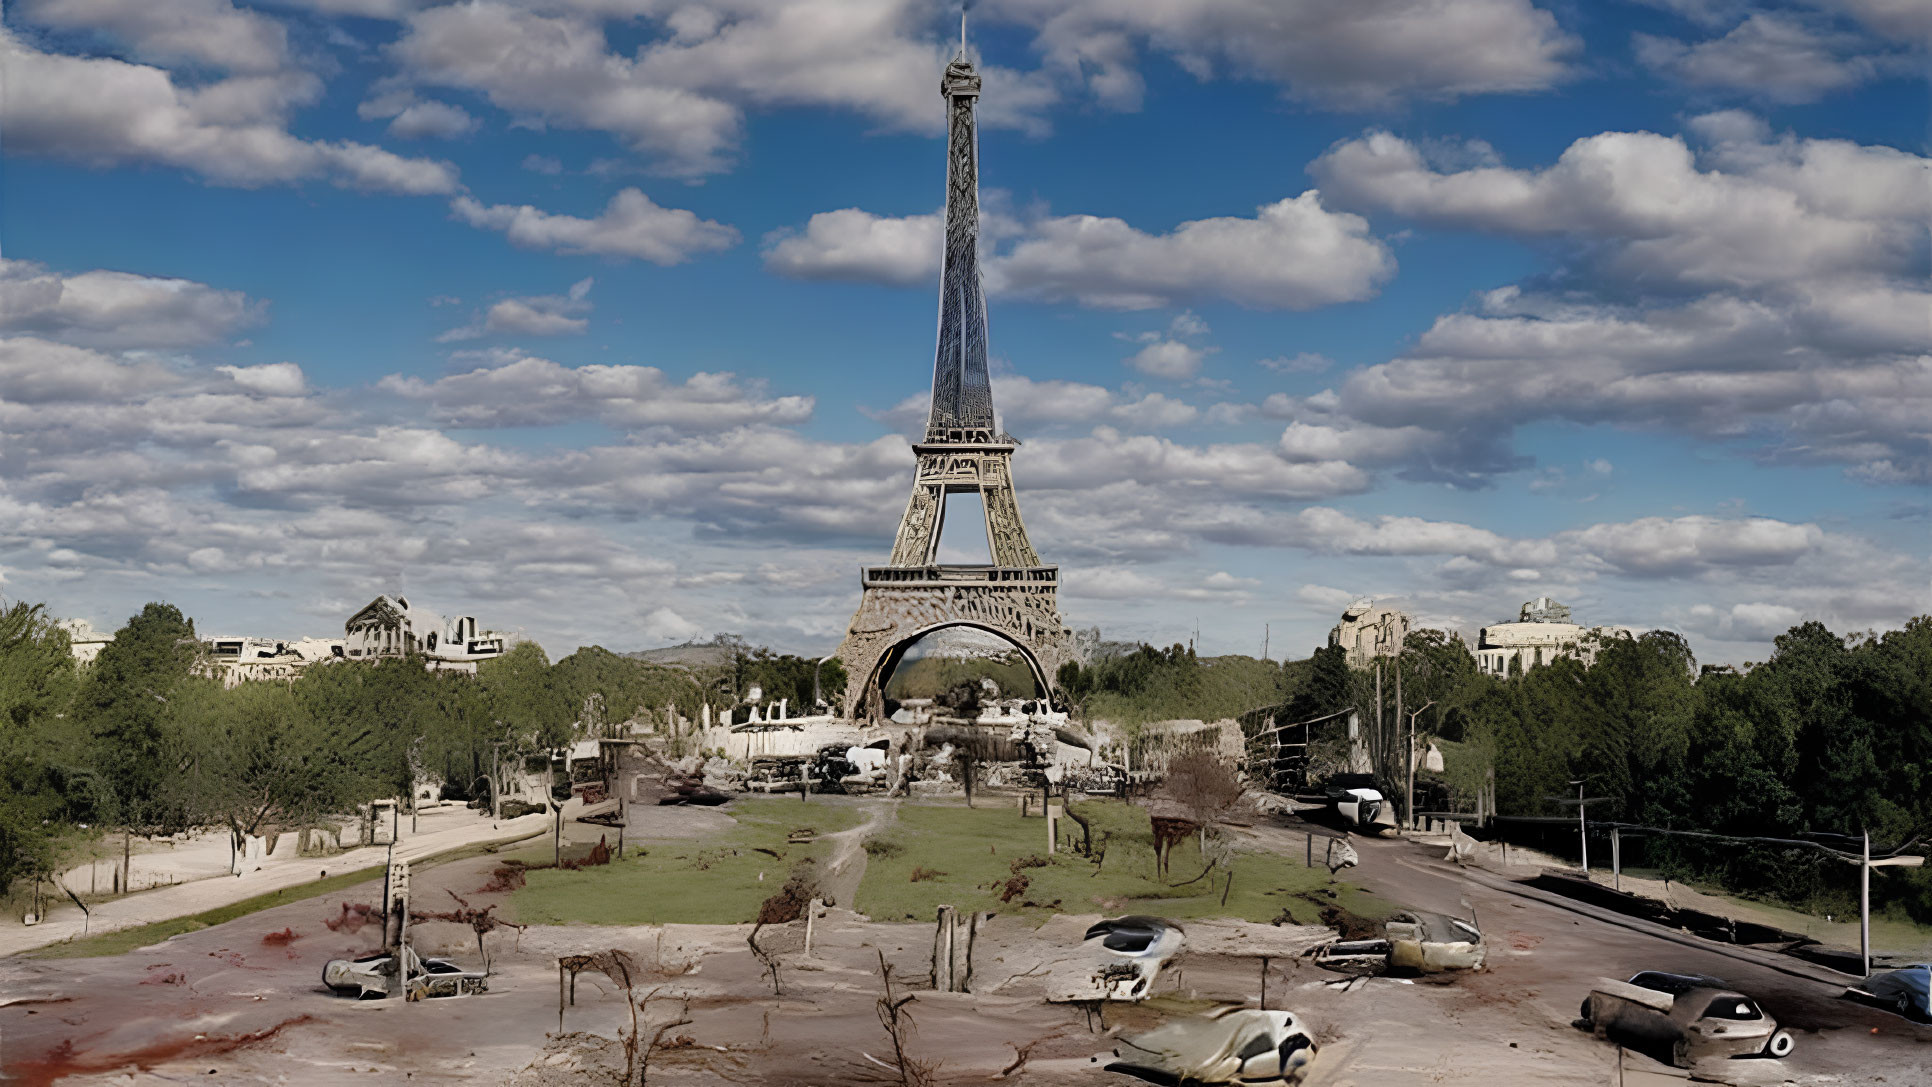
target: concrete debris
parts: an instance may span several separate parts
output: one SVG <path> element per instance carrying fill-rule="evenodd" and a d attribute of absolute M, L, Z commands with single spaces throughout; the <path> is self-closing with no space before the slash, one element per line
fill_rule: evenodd
<path fill-rule="evenodd" d="M 1345 838 L 1329 838 L 1326 845 L 1324 863 L 1332 875 L 1344 868 L 1358 865 L 1359 858 L 1355 849 Z"/>

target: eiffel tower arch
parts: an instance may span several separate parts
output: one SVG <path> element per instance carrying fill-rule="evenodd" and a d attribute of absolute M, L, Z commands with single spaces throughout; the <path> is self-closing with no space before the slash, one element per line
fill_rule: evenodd
<path fill-rule="evenodd" d="M 1022 522 L 1012 483 L 1011 458 L 1019 443 L 996 427 L 987 366 L 987 321 L 978 257 L 976 101 L 982 82 L 963 52 L 946 69 L 941 85 L 949 119 L 945 249 L 931 411 L 924 441 L 912 446 L 918 464 L 914 486 L 887 565 L 863 567 L 861 604 L 837 653 L 848 673 L 848 716 L 875 719 L 883 715 L 882 687 L 908 646 L 930 633 L 951 627 L 969 627 L 999 635 L 1016 646 L 1027 661 L 1044 697 L 1052 698 L 1059 665 L 1072 658 L 1072 641 L 1057 608 L 1058 567 L 1041 563 Z M 937 555 L 949 496 L 977 494 L 991 555 L 989 565 L 940 565 Z"/>

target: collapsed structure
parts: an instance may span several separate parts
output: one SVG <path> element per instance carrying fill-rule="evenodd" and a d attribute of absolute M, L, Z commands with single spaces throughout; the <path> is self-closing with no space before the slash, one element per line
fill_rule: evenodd
<path fill-rule="evenodd" d="M 481 630 L 473 616 L 446 617 L 411 605 L 406 598 L 384 594 L 351 616 L 345 625 L 343 654 L 347 659 L 420 658 L 429 669 L 474 673 L 478 662 L 503 655 L 518 639 L 513 635 L 493 630 Z"/>
<path fill-rule="evenodd" d="M 1518 620 L 1481 628 L 1475 654 L 1479 671 L 1489 675 L 1508 676 L 1550 663 L 1560 657 L 1569 657 L 1591 664 L 1601 643 L 1620 637 L 1635 637 L 1632 628 L 1617 626 L 1584 627 L 1572 622 L 1570 608 L 1546 596 L 1525 603 L 1520 610 Z"/>
<path fill-rule="evenodd" d="M 1400 652 L 1411 626 L 1411 616 L 1401 611 L 1376 604 L 1369 597 L 1352 602 L 1343 613 L 1341 620 L 1330 632 L 1328 643 L 1331 647 L 1338 646 L 1344 648 L 1347 665 L 1352 669 L 1368 669 L 1375 658 L 1396 656 Z"/>
<path fill-rule="evenodd" d="M 220 680 L 224 686 L 232 688 L 244 682 L 264 680 L 292 681 L 311 665 L 341 658 L 344 652 L 344 640 L 306 637 L 292 641 L 253 637 L 224 637 L 204 639 L 205 656 L 197 665 L 197 672 Z"/>

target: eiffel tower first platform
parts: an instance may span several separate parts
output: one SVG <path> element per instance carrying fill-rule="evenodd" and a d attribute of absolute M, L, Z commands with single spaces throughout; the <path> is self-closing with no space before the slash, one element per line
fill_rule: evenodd
<path fill-rule="evenodd" d="M 1027 535 L 1016 504 L 1010 466 L 1018 441 L 996 429 L 987 365 L 987 322 L 978 257 L 979 218 L 975 106 L 982 82 L 962 50 L 941 78 L 949 125 L 945 246 L 932 402 L 925 440 L 912 446 L 918 462 L 916 481 L 887 565 L 863 567 L 861 604 L 837 653 L 848 673 L 848 713 L 854 720 L 883 717 L 882 687 L 909 645 L 935 630 L 970 626 L 1012 641 L 1028 661 L 1043 695 L 1052 697 L 1057 669 L 1071 657 L 1072 643 L 1057 608 L 1058 567 L 1042 564 Z M 984 516 L 992 565 L 942 565 L 936 562 L 948 496 L 977 493 Z"/>

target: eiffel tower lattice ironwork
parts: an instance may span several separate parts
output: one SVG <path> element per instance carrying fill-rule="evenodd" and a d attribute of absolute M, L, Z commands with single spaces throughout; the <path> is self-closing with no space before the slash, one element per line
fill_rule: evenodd
<path fill-rule="evenodd" d="M 934 630 L 957 626 L 976 627 L 1005 637 L 1026 657 L 1043 694 L 1050 697 L 1059 665 L 1071 657 L 1071 640 L 1057 608 L 1058 567 L 1042 564 L 1028 537 L 1015 500 L 1009 462 L 1019 442 L 996 429 L 987 364 L 987 323 L 978 256 L 979 237 L 976 104 L 982 81 L 963 51 L 947 68 L 940 84 L 949 115 L 945 246 L 932 403 L 925 440 L 912 446 L 918 463 L 914 487 L 887 565 L 862 568 L 862 602 L 837 653 L 848 673 L 848 715 L 876 719 L 883 715 L 881 687 L 909 645 Z M 979 495 L 992 561 L 990 565 L 942 565 L 937 561 L 947 496 L 966 492 Z"/>

